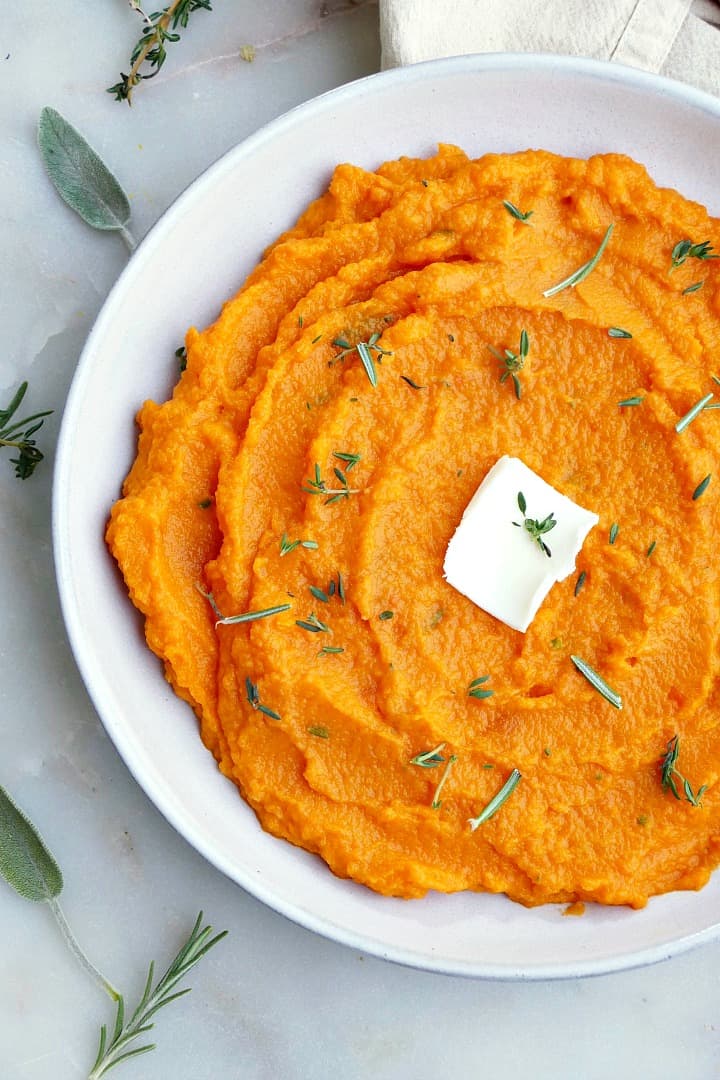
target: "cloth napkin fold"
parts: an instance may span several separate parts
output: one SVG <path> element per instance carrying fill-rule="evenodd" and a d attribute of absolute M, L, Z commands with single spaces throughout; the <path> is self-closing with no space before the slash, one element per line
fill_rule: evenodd
<path fill-rule="evenodd" d="M 406 65 L 443 56 L 489 52 L 545 52 L 605 59 L 665 75 L 720 95 L 720 0 L 517 0 L 380 0 L 380 21 L 384 68 Z"/>

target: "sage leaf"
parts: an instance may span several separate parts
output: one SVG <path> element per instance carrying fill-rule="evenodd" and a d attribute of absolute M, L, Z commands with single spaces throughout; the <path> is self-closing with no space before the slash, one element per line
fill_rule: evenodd
<path fill-rule="evenodd" d="M 62 872 L 34 826 L 0 784 L 0 873 L 21 896 L 32 901 L 50 901 L 59 895 L 63 886 Z"/>
<path fill-rule="evenodd" d="M 96 229 L 120 231 L 127 240 L 126 226 L 130 217 L 130 206 L 126 195 L 117 180 L 97 154 L 78 131 L 53 108 L 44 107 L 38 125 L 38 144 L 50 179 L 60 196 L 86 223 Z"/>

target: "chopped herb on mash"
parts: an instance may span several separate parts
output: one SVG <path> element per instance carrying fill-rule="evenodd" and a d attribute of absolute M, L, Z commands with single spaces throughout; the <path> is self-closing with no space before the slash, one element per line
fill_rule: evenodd
<path fill-rule="evenodd" d="M 453 754 L 448 758 L 442 775 L 434 793 L 431 805 L 431 809 L 439 809 L 442 804 L 440 796 L 444 786 L 450 774 L 452 768 L 457 759 L 456 755 Z"/>
<path fill-rule="evenodd" d="M 585 263 L 574 272 L 556 285 L 544 291 L 542 296 L 549 298 L 554 296 L 565 289 L 574 287 L 582 282 L 595 268 L 599 262 L 607 246 L 615 224 L 611 223 L 608 227 L 604 236 L 594 256 Z"/>
<path fill-rule="evenodd" d="M 671 254 L 671 266 L 669 272 L 672 273 L 674 269 L 682 265 L 689 258 L 695 258 L 701 260 L 718 259 L 720 255 L 713 253 L 713 246 L 709 241 L 693 244 L 691 240 L 685 239 L 676 244 Z"/>
<path fill-rule="evenodd" d="M 245 679 L 247 700 L 255 711 L 258 711 L 271 718 L 277 720 L 281 719 L 279 714 L 261 703 L 259 696 L 257 685 L 253 683 L 249 677 Z"/>
<path fill-rule="evenodd" d="M 519 352 L 517 354 L 506 348 L 504 351 L 504 355 L 492 346 L 488 346 L 489 351 L 503 364 L 500 376 L 501 385 L 510 377 L 514 386 L 516 398 L 520 401 L 522 390 L 518 374 L 523 368 L 529 352 L 529 336 L 524 328 L 520 336 Z"/>
<path fill-rule="evenodd" d="M 487 688 L 483 688 L 483 684 L 487 683 L 490 679 L 491 675 L 484 675 L 472 681 L 468 687 L 468 696 L 481 700 L 487 699 L 494 695 L 494 690 Z"/>
<path fill-rule="evenodd" d="M 491 818 L 495 814 L 514 791 L 522 777 L 518 769 L 514 767 L 508 779 L 499 791 L 490 801 L 476 818 L 467 819 L 473 832 L 482 824 Z"/>
<path fill-rule="evenodd" d="M 411 764 L 424 768 L 433 768 L 445 762 L 441 752 L 445 746 L 444 742 L 432 749 L 421 753 L 411 758 Z"/>
<path fill-rule="evenodd" d="M 621 696 L 611 689 L 605 681 L 592 667 L 579 657 L 571 655 L 570 659 L 576 668 L 605 699 L 617 709 L 622 709 L 622 700 Z"/>
<path fill-rule="evenodd" d="M 682 783 L 686 801 L 697 808 L 702 805 L 701 800 L 703 795 L 707 789 L 707 785 L 702 785 L 695 793 L 689 782 L 679 771 L 676 766 L 680 747 L 678 735 L 676 733 L 668 743 L 666 753 L 661 762 L 661 778 L 663 788 L 669 789 L 677 800 L 681 800 L 677 785 L 676 780 Z"/>
<path fill-rule="evenodd" d="M 534 212 L 533 210 L 523 213 L 521 210 L 508 200 L 503 200 L 503 205 L 511 216 L 525 224 L 532 225 L 529 219 Z"/>

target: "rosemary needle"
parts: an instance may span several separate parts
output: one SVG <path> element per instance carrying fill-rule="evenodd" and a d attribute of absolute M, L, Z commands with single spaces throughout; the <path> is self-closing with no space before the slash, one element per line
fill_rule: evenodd
<path fill-rule="evenodd" d="M 269 608 L 255 611 L 252 611 L 237 615 L 219 618 L 216 622 L 215 626 L 224 625 L 234 625 L 253 621 L 284 612 L 290 609 L 291 605 L 286 603 Z"/>
<path fill-rule="evenodd" d="M 595 254 L 585 263 L 575 271 L 556 285 L 544 291 L 542 295 L 546 298 L 552 297 L 567 288 L 572 288 L 580 283 L 595 269 L 601 258 L 609 241 L 615 224 L 611 223 L 608 227 L 604 236 Z"/>
<path fill-rule="evenodd" d="M 592 667 L 579 657 L 571 655 L 570 658 L 575 667 L 600 694 L 612 705 L 617 709 L 622 709 L 622 700 L 621 696 L 611 689 L 605 681 Z"/>
<path fill-rule="evenodd" d="M 705 408 L 714 396 L 714 392 L 710 392 L 702 398 L 679 420 L 675 426 L 676 433 L 680 433 L 686 429 L 689 425 Z"/>
<path fill-rule="evenodd" d="M 476 818 L 468 819 L 470 827 L 473 832 L 482 824 L 491 818 L 495 814 L 514 791 L 522 777 L 518 769 L 514 768 L 504 785 L 490 801 Z"/>

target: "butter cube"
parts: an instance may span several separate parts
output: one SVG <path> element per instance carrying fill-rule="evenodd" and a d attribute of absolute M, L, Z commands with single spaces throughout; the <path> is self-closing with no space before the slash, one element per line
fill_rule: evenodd
<path fill-rule="evenodd" d="M 581 507 L 547 483 L 519 459 L 503 455 L 490 470 L 470 501 L 448 546 L 444 563 L 444 574 L 448 583 L 482 609 L 514 629 L 525 632 L 552 586 L 574 572 L 576 558 L 589 532 L 600 521 L 597 515 Z M 527 517 L 541 522 L 552 513 L 557 523 L 553 529 L 541 537 L 551 551 L 550 558 L 523 525 L 523 515 L 518 506 L 518 493 L 525 497 Z"/>

